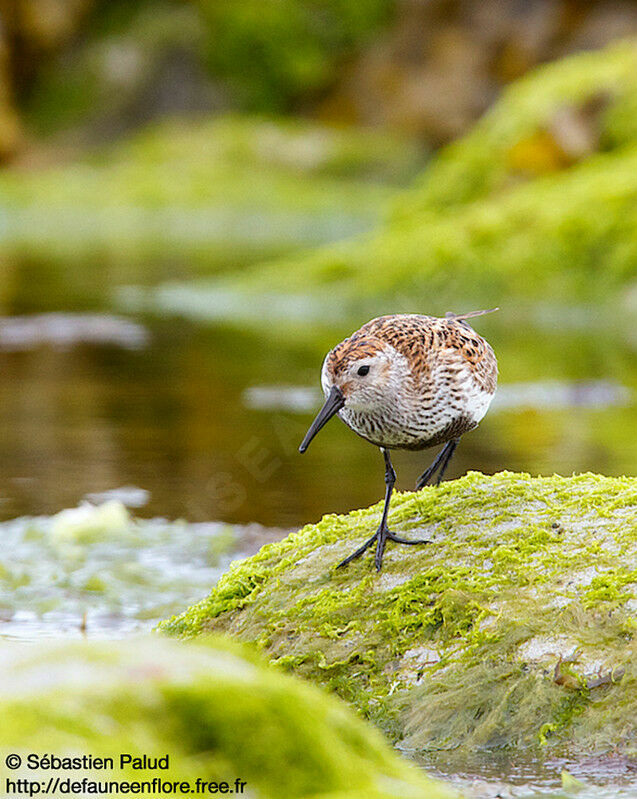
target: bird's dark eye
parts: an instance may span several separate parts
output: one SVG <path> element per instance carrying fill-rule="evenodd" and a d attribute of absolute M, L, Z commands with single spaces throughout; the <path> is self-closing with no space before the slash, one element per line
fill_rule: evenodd
<path fill-rule="evenodd" d="M 363 365 L 358 368 L 357 373 L 360 376 L 365 376 L 369 373 L 370 367 L 369 365 Z"/>

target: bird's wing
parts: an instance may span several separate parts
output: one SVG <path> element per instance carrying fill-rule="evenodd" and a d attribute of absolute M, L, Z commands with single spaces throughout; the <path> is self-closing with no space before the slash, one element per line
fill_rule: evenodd
<path fill-rule="evenodd" d="M 436 340 L 440 358 L 460 366 L 466 364 L 470 366 L 471 373 L 478 384 L 486 391 L 492 394 L 495 390 L 497 379 L 497 363 L 495 355 L 489 343 L 464 322 L 464 316 L 436 320 L 434 326 Z"/>

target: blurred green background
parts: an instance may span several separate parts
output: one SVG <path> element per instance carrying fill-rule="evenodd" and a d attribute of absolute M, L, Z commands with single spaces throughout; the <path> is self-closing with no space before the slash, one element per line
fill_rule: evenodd
<path fill-rule="evenodd" d="M 320 401 L 319 374 L 325 352 L 374 315 L 396 312 L 442 314 L 500 306 L 500 312 L 475 320 L 500 359 L 500 384 L 493 406 L 477 431 L 465 436 L 447 474 L 451 479 L 470 469 L 569 474 L 589 470 L 611 475 L 636 473 L 637 454 L 637 0 L 0 0 L 0 543 L 0 637 L 123 636 L 150 626 L 202 597 L 230 562 L 308 521 L 379 501 L 384 487 L 379 453 L 335 420 L 303 458 L 296 449 Z M 555 788 L 559 764 L 489 762 L 455 768 L 445 754 L 439 769 Z M 398 488 L 409 489 L 435 453 L 397 453 Z M 609 773 L 606 787 L 585 796 L 618 796 L 617 774 Z"/>
<path fill-rule="evenodd" d="M 0 206 L 1 516 L 54 512 L 92 493 L 131 484 L 151 492 L 143 514 L 288 526 L 370 502 L 379 492 L 378 460 L 370 448 L 334 424 L 314 451 L 300 460 L 294 446 L 319 398 L 313 392 L 324 351 L 373 314 L 400 311 L 434 313 L 500 305 L 500 315 L 479 321 L 501 358 L 501 402 L 460 448 L 452 476 L 469 468 L 568 473 L 587 469 L 616 474 L 635 470 L 635 309 L 637 305 L 637 50 L 637 2 L 450 2 L 309 0 L 136 2 L 14 0 L 0 3 Z M 422 454 L 402 457 L 401 484 L 407 487 L 424 462 Z"/>
<path fill-rule="evenodd" d="M 637 2 L 425 0 L 197 0 L 177 2 L 74 0 L 0 0 L 0 519 L 55 513 L 104 492 L 132 486 L 138 516 L 287 528 L 376 501 L 383 489 L 379 454 L 335 421 L 303 459 L 296 448 L 320 400 L 319 373 L 324 352 L 374 314 L 406 311 L 437 314 L 500 306 L 500 312 L 475 323 L 493 344 L 500 361 L 500 390 L 480 429 L 464 438 L 448 476 L 474 469 L 493 471 L 634 473 L 637 466 L 636 410 L 637 210 Z M 408 489 L 434 453 L 398 454 L 399 487 Z"/>

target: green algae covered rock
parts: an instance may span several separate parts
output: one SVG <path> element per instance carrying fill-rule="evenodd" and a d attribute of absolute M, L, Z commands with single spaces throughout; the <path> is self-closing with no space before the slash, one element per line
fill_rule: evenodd
<path fill-rule="evenodd" d="M 400 219 L 418 213 L 448 209 L 490 195 L 509 190 L 518 184 L 548 174 L 566 170 L 598 153 L 618 150 L 637 141 L 637 40 L 627 40 L 612 45 L 601 51 L 585 52 L 536 69 L 510 86 L 490 111 L 485 114 L 469 133 L 443 150 L 413 188 L 400 197 L 396 205 L 396 218 Z"/>
<path fill-rule="evenodd" d="M 207 645 L 179 645 L 166 640 L 136 639 L 115 643 L 26 645 L 4 642 L 0 672 L 0 750 L 3 767 L 8 754 L 19 754 L 23 760 L 21 769 L 3 772 L 2 779 L 48 780 L 51 775 L 62 780 L 136 781 L 189 782 L 191 794 L 197 781 L 228 783 L 231 791 L 216 791 L 275 799 L 318 796 L 344 799 L 406 797 L 438 799 L 452 799 L 457 793 L 427 778 L 392 752 L 377 732 L 356 717 L 344 705 L 314 688 L 273 670 L 218 640 Z M 88 755 L 113 759 L 114 768 L 46 771 L 27 768 L 28 753 L 49 753 L 60 758 Z M 137 770 L 133 761 L 120 770 L 120 753 L 168 759 L 167 768 Z M 156 789 L 151 795 L 178 794 L 184 790 L 169 790 Z M 236 779 L 244 781 L 243 791 L 236 789 Z M 61 788 L 54 795 L 78 792 Z"/>
<path fill-rule="evenodd" d="M 335 565 L 373 531 L 379 520 L 380 505 L 345 516 L 329 516 L 233 567 L 206 600 L 160 625 L 164 632 L 189 638 L 210 631 L 222 631 L 258 644 L 274 661 L 340 694 L 408 749 L 427 749 L 519 746 L 560 747 L 571 752 L 634 752 L 636 747 L 637 691 L 635 669 L 635 615 L 637 580 L 637 479 L 591 475 L 534 478 L 506 472 L 490 477 L 478 473 L 412 494 L 398 494 L 391 505 L 390 524 L 399 534 L 431 538 L 432 544 L 420 547 L 388 546 L 381 574 L 375 572 L 369 555 L 336 572 Z"/>
<path fill-rule="evenodd" d="M 618 300 L 629 310 L 629 289 L 637 274 L 637 42 L 627 41 L 598 52 L 580 54 L 540 68 L 511 86 L 470 133 L 437 153 L 411 189 L 396 196 L 391 217 L 376 232 L 255 267 L 216 285 L 228 295 L 237 294 L 255 317 L 266 312 L 284 319 L 299 305 L 299 297 L 311 296 L 318 319 L 351 313 L 360 316 L 399 311 L 442 313 L 449 308 L 486 304 L 518 308 L 522 302 L 588 303 L 612 308 L 609 316 L 616 317 Z M 231 316 L 241 315 L 238 301 L 232 304 Z"/>

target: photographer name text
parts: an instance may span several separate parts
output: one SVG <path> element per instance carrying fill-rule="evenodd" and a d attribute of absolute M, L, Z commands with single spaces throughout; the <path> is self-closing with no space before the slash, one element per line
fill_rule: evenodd
<path fill-rule="evenodd" d="M 108 756 L 100 757 L 87 754 L 72 756 L 59 756 L 49 753 L 31 753 L 22 758 L 14 755 L 15 763 L 7 762 L 9 768 L 16 768 L 22 765 L 31 770 L 71 771 L 76 770 L 123 770 L 129 768 L 135 770 L 168 770 L 170 765 L 170 758 L 168 754 L 162 756 L 138 755 L 134 756 L 128 753 L 122 753 L 115 757 Z"/>

